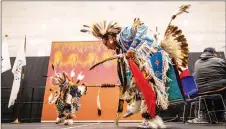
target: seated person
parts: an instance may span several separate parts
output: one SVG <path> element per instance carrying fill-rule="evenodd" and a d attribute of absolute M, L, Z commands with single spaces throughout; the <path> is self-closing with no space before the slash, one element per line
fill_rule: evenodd
<path fill-rule="evenodd" d="M 194 74 L 193 74 L 198 87 L 198 92 L 195 96 L 203 95 L 220 94 L 223 96 L 224 102 L 226 99 L 226 61 L 222 59 L 217 57 L 217 53 L 215 49 L 210 47 L 205 49 L 200 57 L 200 59 L 195 62 L 194 70 Z M 223 110 L 224 108 L 221 99 L 214 100 L 214 107 L 211 99 L 206 99 L 207 106 L 210 111 L 213 107 L 216 110 Z M 224 114 L 224 112 L 216 112 L 216 116 L 219 122 L 220 121 L 225 121 Z M 210 117 L 212 118 L 212 122 L 213 124 L 217 121 L 213 119 L 216 117 Z M 190 122 L 194 123 L 198 120 L 197 118 Z M 205 113 L 206 110 L 201 111 Z M 210 114 L 211 116 L 214 114 Z"/>

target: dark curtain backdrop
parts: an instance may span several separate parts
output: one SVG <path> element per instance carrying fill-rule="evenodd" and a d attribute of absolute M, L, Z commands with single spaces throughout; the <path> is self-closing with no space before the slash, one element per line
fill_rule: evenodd
<path fill-rule="evenodd" d="M 21 102 L 23 102 L 20 106 L 20 116 L 21 120 L 27 122 L 31 121 L 32 122 L 36 122 L 41 121 L 41 118 L 42 106 L 44 94 L 46 79 L 43 75 L 47 75 L 48 69 L 48 67 L 49 57 L 27 57 L 26 60 L 27 65 L 24 68 L 25 71 L 24 75 L 24 81 L 22 82 L 23 86 L 22 87 L 24 88 L 18 91 L 22 93 Z M 17 109 L 16 111 L 18 104 L 16 100 L 15 106 L 10 106 L 12 107 L 8 108 L 8 103 L 11 91 L 13 80 L 13 75 L 10 69 L 8 71 L 3 73 L 1 77 L 2 81 L 1 92 L 1 101 L 2 105 L 1 106 L 2 122 L 10 122 L 14 120 Z M 15 57 L 10 58 L 10 59 L 12 66 L 13 66 L 15 59 Z"/>

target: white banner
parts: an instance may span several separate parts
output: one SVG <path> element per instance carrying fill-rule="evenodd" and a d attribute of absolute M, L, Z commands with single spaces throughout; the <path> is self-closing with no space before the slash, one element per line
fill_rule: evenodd
<path fill-rule="evenodd" d="M 2 64 L 2 69 L 1 73 L 5 72 L 6 71 L 11 69 L 11 66 L 9 54 L 8 47 L 7 36 L 2 43 L 2 58 L 1 56 Z"/>
<path fill-rule="evenodd" d="M 12 69 L 12 73 L 14 74 L 14 79 L 11 92 L 9 101 L 8 108 L 12 105 L 14 105 L 14 103 L 17 97 L 18 91 L 19 93 L 21 78 L 22 80 L 22 67 L 26 65 L 26 60 L 25 56 L 24 45 L 20 46 L 20 48 L 17 54 L 17 55 L 14 65 Z"/>

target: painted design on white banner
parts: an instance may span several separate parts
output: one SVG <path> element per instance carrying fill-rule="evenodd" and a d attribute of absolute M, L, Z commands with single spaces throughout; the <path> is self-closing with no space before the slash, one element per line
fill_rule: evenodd
<path fill-rule="evenodd" d="M 8 105 L 8 109 L 11 105 L 14 105 L 16 98 L 17 100 L 17 95 L 19 91 L 20 88 L 21 78 L 22 80 L 21 76 L 23 76 L 22 73 L 22 67 L 26 65 L 26 60 L 25 56 L 24 45 L 20 46 L 20 48 L 17 54 L 17 56 L 15 60 L 14 65 L 12 69 L 12 73 L 14 74 L 14 79 L 11 92 L 9 101 Z M 26 38 L 25 40 L 25 45 L 26 43 Z"/>
<path fill-rule="evenodd" d="M 16 71 L 14 75 L 14 80 L 21 80 L 22 68 L 22 60 L 18 60 L 18 64 L 16 68 Z"/>

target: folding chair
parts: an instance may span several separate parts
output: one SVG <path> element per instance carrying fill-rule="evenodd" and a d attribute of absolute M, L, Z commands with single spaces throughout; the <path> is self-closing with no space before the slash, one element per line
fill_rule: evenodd
<path fill-rule="evenodd" d="M 189 102 L 191 102 L 193 99 L 190 98 L 190 96 L 195 94 L 196 92 L 197 94 L 198 89 L 197 85 L 193 76 L 184 76 L 186 77 L 182 77 L 181 80 L 182 85 L 185 97 L 186 95 L 187 97 L 186 101 Z M 186 103 L 184 106 L 183 118 L 183 122 L 185 122 L 185 113 Z M 191 115 L 191 107 L 190 109 L 190 117 Z"/>
<path fill-rule="evenodd" d="M 216 114 L 216 112 L 222 111 L 226 112 L 226 107 L 223 98 L 221 94 L 210 94 L 212 95 L 204 94 L 197 94 L 198 96 L 194 98 L 190 98 L 190 96 L 195 95 L 193 94 L 197 93 L 198 89 L 197 85 L 193 76 L 186 76 L 181 79 L 182 85 L 184 92 L 184 94 L 189 98 L 185 100 L 190 103 L 191 103 L 190 109 L 189 118 L 191 117 L 191 113 L 193 105 L 198 103 L 198 113 L 197 115 L 199 119 L 200 117 L 201 113 L 201 102 L 203 99 L 205 109 L 206 109 L 208 117 L 210 121 L 211 124 L 212 122 L 212 118 L 210 114 L 213 113 L 214 116 L 217 121 Z M 222 100 L 222 103 L 224 107 L 224 110 L 213 110 L 215 109 L 209 110 L 207 106 L 206 99 L 214 99 L 212 100 L 218 99 L 218 98 Z M 185 122 L 185 111 L 186 105 L 184 105 L 183 121 Z M 212 104 L 214 104 L 213 102 Z"/>
<path fill-rule="evenodd" d="M 213 121 L 211 115 L 212 112 L 215 118 L 216 122 L 218 122 L 218 120 L 216 116 L 216 112 L 221 112 L 219 111 L 226 112 L 226 108 L 223 98 L 221 94 L 209 94 L 211 95 L 205 94 L 201 95 L 197 94 L 200 96 L 194 98 L 194 99 L 191 100 L 197 100 L 199 101 L 195 101 L 191 103 L 191 108 L 192 106 L 192 105 L 197 103 L 197 102 L 199 103 L 198 110 L 198 117 L 199 119 L 200 115 L 201 102 L 203 99 L 205 109 L 206 109 L 208 117 L 210 121 L 211 124 Z M 206 101 L 206 99 L 211 99 L 212 101 L 213 99 L 212 104 L 214 108 L 214 103 L 213 101 L 217 99 L 221 99 L 224 109 L 222 110 L 215 110 L 213 107 L 210 111 L 208 108 Z"/>

